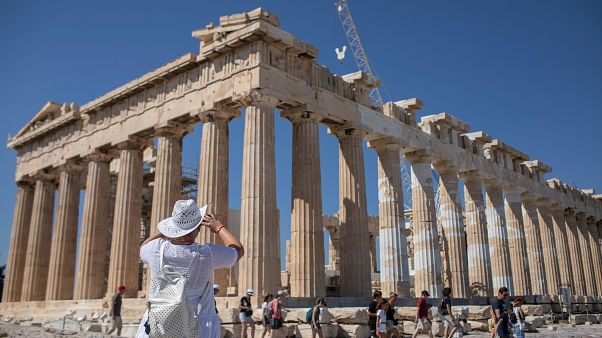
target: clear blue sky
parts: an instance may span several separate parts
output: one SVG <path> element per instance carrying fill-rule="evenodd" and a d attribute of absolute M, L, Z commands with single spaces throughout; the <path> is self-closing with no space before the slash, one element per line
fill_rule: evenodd
<path fill-rule="evenodd" d="M 602 101 L 602 1 L 409 1 L 351 1 L 350 6 L 370 60 L 385 85 L 385 100 L 419 97 L 426 103 L 421 116 L 445 111 L 467 121 L 474 131 L 482 130 L 551 165 L 555 171 L 549 175 L 584 188 L 594 187 L 602 190 Z M 333 50 L 345 43 L 332 0 L 292 1 L 26 1 L 8 0 L 0 2 L 0 101 L 2 105 L 0 135 L 14 134 L 49 100 L 82 104 L 187 52 L 198 52 L 198 41 L 191 37 L 191 31 L 217 21 L 220 15 L 242 12 L 261 6 L 280 16 L 282 28 L 320 48 L 319 62 L 339 75 L 356 70 L 351 55 L 340 65 Z M 291 129 L 288 122 L 277 117 L 277 191 L 282 223 L 282 239 L 289 238 Z M 15 153 L 5 148 L 0 153 L 0 184 L 3 188 L 0 199 L 0 264 L 6 261 L 15 195 L 14 173 Z M 324 213 L 334 213 L 338 210 L 337 161 L 337 142 L 322 131 L 321 137 Z M 239 208 L 243 119 L 237 119 L 231 124 L 231 158 L 230 207 Z M 377 214 L 376 156 L 372 150 L 365 150 L 369 213 Z M 198 126 L 184 141 L 184 163 L 198 163 L 200 130 Z"/>

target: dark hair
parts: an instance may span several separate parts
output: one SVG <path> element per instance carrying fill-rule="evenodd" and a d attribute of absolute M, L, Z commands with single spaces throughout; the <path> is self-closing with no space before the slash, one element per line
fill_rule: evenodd
<path fill-rule="evenodd" d="M 498 293 L 504 293 L 509 291 L 507 287 L 501 287 L 500 289 L 499 287 Z"/>
<path fill-rule="evenodd" d="M 374 290 L 373 296 L 374 298 L 381 297 L 382 297 L 382 292 L 378 290 L 376 290 L 375 292 Z"/>
<path fill-rule="evenodd" d="M 321 297 L 319 297 L 316 301 L 316 305 L 318 305 L 322 303 L 326 304 L 325 303 L 325 298 Z"/>
<path fill-rule="evenodd" d="M 382 309 L 384 306 L 388 304 L 388 302 L 384 300 L 381 301 L 377 303 L 377 307 L 378 309 Z"/>
<path fill-rule="evenodd" d="M 396 292 L 391 292 L 389 297 L 391 298 L 392 297 L 398 297 L 398 294 L 394 293 Z"/>
<path fill-rule="evenodd" d="M 450 287 L 445 287 L 443 290 L 443 294 L 444 296 L 448 296 L 450 295 L 452 291 Z"/>
<path fill-rule="evenodd" d="M 273 294 L 268 292 L 268 293 L 264 295 L 264 302 L 266 302 L 269 300 L 267 299 L 273 298 Z"/>
<path fill-rule="evenodd" d="M 427 290 L 423 290 L 421 293 L 422 296 L 430 296 L 429 292 Z"/>
<path fill-rule="evenodd" d="M 518 297 L 514 299 L 514 302 L 520 302 L 521 304 L 524 303 L 523 299 L 520 297 Z"/>

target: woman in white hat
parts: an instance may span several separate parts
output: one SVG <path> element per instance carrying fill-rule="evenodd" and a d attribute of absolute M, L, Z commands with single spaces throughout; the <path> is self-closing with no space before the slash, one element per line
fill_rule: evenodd
<path fill-rule="evenodd" d="M 160 271 L 160 252 L 162 244 L 165 243 L 163 250 L 163 264 L 184 272 L 190 267 L 188 271 L 188 284 L 191 303 L 195 301 L 199 303 L 204 297 L 204 304 L 200 304 L 199 325 L 203 338 L 219 338 L 221 334 L 220 322 L 214 306 L 214 295 L 213 290 L 206 290 L 206 285 L 212 285 L 213 270 L 233 266 L 244 254 L 244 248 L 238 239 L 218 220 L 211 215 L 206 213 L 207 205 L 199 209 L 196 203 L 192 200 L 180 200 L 175 203 L 171 217 L 161 221 L 158 226 L 158 231 L 143 242 L 140 249 L 140 256 L 142 261 L 149 266 L 152 280 Z M 201 244 L 195 242 L 202 226 L 208 227 L 223 242 L 225 246 L 207 243 Z M 144 324 L 148 321 L 146 313 L 138 330 L 137 337 L 147 337 Z M 198 257 L 192 266 L 191 263 L 196 254 Z M 209 292 L 208 296 L 202 297 L 204 292 Z"/>

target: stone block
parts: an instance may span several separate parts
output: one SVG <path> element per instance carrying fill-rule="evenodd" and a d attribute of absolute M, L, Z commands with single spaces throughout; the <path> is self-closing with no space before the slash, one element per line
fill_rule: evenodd
<path fill-rule="evenodd" d="M 521 307 L 526 316 L 543 316 L 544 314 L 544 309 L 542 305 L 522 305 Z"/>
<path fill-rule="evenodd" d="M 472 331 L 472 327 L 470 323 L 468 322 L 460 321 L 459 323 L 459 327 L 458 332 L 460 332 L 464 334 L 467 334 L 471 332 Z"/>
<path fill-rule="evenodd" d="M 337 337 L 349 337 L 366 338 L 370 336 L 370 331 L 368 325 L 358 325 L 340 324 L 338 330 Z"/>
<path fill-rule="evenodd" d="M 589 322 L 595 323 L 597 320 L 596 316 L 592 315 L 581 314 L 577 314 L 575 315 L 571 315 L 570 318 L 571 318 L 570 322 L 573 324 L 579 325 L 583 325 L 586 321 L 591 321 Z"/>
<path fill-rule="evenodd" d="M 452 308 L 452 311 L 456 319 L 460 320 L 463 319 L 468 319 L 469 313 L 469 308 L 466 306 L 456 306 Z"/>
<path fill-rule="evenodd" d="M 89 323 L 91 324 L 87 324 L 82 327 L 82 330 L 86 332 L 102 332 L 102 325 L 98 323 Z"/>
<path fill-rule="evenodd" d="M 486 321 L 473 321 L 471 320 L 467 323 L 470 324 L 472 332 L 473 331 L 487 332 L 490 330 Z"/>
<path fill-rule="evenodd" d="M 222 308 L 224 309 L 219 309 L 219 311 L 218 315 L 223 325 L 224 324 L 236 323 L 239 321 L 238 317 L 239 313 L 239 309 L 226 308 Z"/>
<path fill-rule="evenodd" d="M 310 324 L 299 324 L 295 325 L 294 336 L 297 338 L 312 338 L 312 332 Z M 337 325 L 323 324 L 321 326 L 324 337 L 338 337 L 338 331 L 339 327 Z"/>
<path fill-rule="evenodd" d="M 444 326 L 442 322 L 438 321 L 433 321 L 431 324 L 431 332 L 432 332 L 434 336 L 442 337 L 444 334 Z"/>
<path fill-rule="evenodd" d="M 467 319 L 472 320 L 485 320 L 490 318 L 490 306 L 469 306 L 468 308 L 469 312 L 467 318 Z"/>
<path fill-rule="evenodd" d="M 416 315 L 416 309 L 415 307 L 411 308 L 409 307 L 398 307 L 396 310 L 396 314 L 398 318 L 403 320 L 412 321 L 415 319 Z"/>
<path fill-rule="evenodd" d="M 526 330 L 529 331 L 542 327 L 545 323 L 545 321 L 543 317 L 537 316 L 526 316 L 525 319 L 525 324 L 527 324 L 530 326 L 531 330 Z"/>
<path fill-rule="evenodd" d="M 368 317 L 366 308 L 339 308 L 333 313 L 334 319 L 337 323 L 342 324 L 362 324 L 367 325 Z"/>
<path fill-rule="evenodd" d="M 412 335 L 416 329 L 416 323 L 413 321 L 403 321 L 403 330 L 402 332 L 407 335 Z"/>

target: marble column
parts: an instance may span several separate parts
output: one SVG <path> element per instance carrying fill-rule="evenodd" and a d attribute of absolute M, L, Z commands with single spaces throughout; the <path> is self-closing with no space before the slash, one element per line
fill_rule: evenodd
<path fill-rule="evenodd" d="M 448 268 L 448 277 L 450 282 L 447 286 L 451 287 L 453 296 L 460 298 L 469 298 L 469 292 L 468 286 L 469 280 L 469 261 L 470 250 L 467 255 L 466 232 L 462 213 L 462 209 L 458 195 L 458 179 L 457 172 L 453 167 L 437 166 L 435 168 L 439 174 L 439 182 L 438 186 L 439 200 L 439 220 L 441 227 L 441 236 L 447 248 L 447 255 L 442 256 Z"/>
<path fill-rule="evenodd" d="M 596 288 L 597 293 L 595 295 L 602 298 L 602 258 L 599 246 L 598 245 L 599 234 L 595 220 L 593 217 L 587 217 L 587 224 L 589 231 L 589 244 L 593 259 L 592 260 L 594 275 L 594 281 Z"/>
<path fill-rule="evenodd" d="M 585 284 L 585 291 L 587 296 L 594 296 L 597 292 L 594 276 L 594 270 L 592 261 L 593 259 L 589 244 L 589 230 L 586 221 L 586 214 L 579 212 L 576 216 L 578 235 L 578 243 L 581 253 L 581 266 L 583 271 Z"/>
<path fill-rule="evenodd" d="M 378 155 L 379 238 L 380 242 L 380 276 L 381 288 L 385 293 L 394 292 L 403 297 L 410 297 L 410 281 L 408 255 L 407 241 L 405 233 L 405 226 L 403 200 L 403 192 L 400 162 L 399 146 L 394 144 L 378 144 L 372 141 L 370 146 L 374 148 Z"/>
<path fill-rule="evenodd" d="M 95 153 L 87 156 L 88 163 L 82 219 L 82 229 L 79 242 L 79 249 L 75 287 L 74 299 L 99 299 L 105 295 L 104 285 L 105 253 L 108 229 L 111 180 L 109 168 L 110 157 L 102 153 Z"/>
<path fill-rule="evenodd" d="M 329 254 L 328 271 L 335 271 L 340 272 L 340 254 L 341 246 L 339 232 L 339 227 L 330 226 L 326 227 L 326 228 L 329 233 Z"/>
<path fill-rule="evenodd" d="M 76 247 L 78 231 L 78 223 L 81 181 L 81 169 L 78 165 L 72 164 L 68 164 L 60 167 L 58 191 L 58 199 L 56 208 L 52 243 L 51 247 L 47 286 L 46 289 L 46 300 L 66 300 L 73 299 L 74 292 L 73 288 L 75 275 L 76 251 Z"/>
<path fill-rule="evenodd" d="M 427 155 L 425 151 L 418 151 L 405 154 L 406 158 L 411 164 L 413 228 L 414 260 L 415 280 L 414 284 L 415 296 L 418 296 L 422 290 L 428 290 L 431 296 L 436 298 L 442 296 L 441 258 L 438 236 L 432 174 L 431 167 L 432 156 Z"/>
<path fill-rule="evenodd" d="M 522 211 L 521 192 L 519 189 L 512 187 L 504 188 L 504 201 L 505 217 L 507 222 L 508 232 L 508 244 L 510 256 L 510 263 L 513 279 L 514 294 L 518 296 L 521 295 L 531 295 L 531 290 L 529 280 L 529 264 L 526 247 L 526 243 Z"/>
<path fill-rule="evenodd" d="M 470 296 L 479 296 L 484 297 L 493 295 L 490 251 L 482 188 L 481 181 L 478 175 L 474 172 L 467 172 L 460 175 L 464 182 L 465 219 L 466 227 L 468 255 L 468 269 Z"/>
<path fill-rule="evenodd" d="M 48 274 L 51 243 L 54 201 L 55 184 L 52 177 L 48 175 L 41 175 L 36 178 L 30 228 L 27 245 L 27 251 L 25 261 L 25 267 L 23 277 L 23 286 L 21 296 L 21 301 L 44 301 Z"/>
<path fill-rule="evenodd" d="M 17 193 L 13 216 L 13 222 L 6 268 L 6 275 L 2 298 L 3 302 L 17 302 L 21 300 L 21 293 L 24 280 L 23 277 L 25 266 L 25 262 L 32 210 L 34 191 L 30 181 L 23 180 L 17 182 Z"/>
<path fill-rule="evenodd" d="M 559 204 L 553 204 L 551 207 L 552 232 L 554 233 L 554 238 L 556 250 L 558 266 L 559 279 L 561 286 L 573 286 L 573 282 L 571 270 L 571 260 L 569 250 L 567 235 L 567 230 L 565 220 L 565 208 Z"/>
<path fill-rule="evenodd" d="M 242 295 L 247 288 L 253 288 L 256 292 L 271 291 L 276 290 L 280 285 L 280 262 L 277 252 L 280 248 L 279 237 L 279 228 L 276 203 L 276 186 L 274 128 L 274 111 L 277 101 L 262 97 L 263 101 L 256 101 L 246 109 L 243 151 L 243 160 L 241 198 L 241 241 L 245 248 L 245 254 L 239 262 L 238 292 Z"/>
<path fill-rule="evenodd" d="M 136 297 L 138 290 L 139 252 L 141 237 L 140 230 L 143 175 L 142 146 L 138 141 L 127 141 L 119 145 L 119 164 L 117 186 L 115 201 L 114 216 L 112 235 L 111 256 L 108 280 L 107 295 L 112 295 L 118 285 L 123 284 L 127 289 L 125 297 Z"/>
<path fill-rule="evenodd" d="M 173 207 L 176 201 L 181 198 L 182 170 L 182 137 L 191 129 L 169 125 L 155 128 L 157 137 L 157 154 L 154 177 L 152 206 L 150 226 L 150 234 L 156 233 L 159 221 L 171 216 Z M 204 167 L 202 161 L 200 167 Z"/>
<path fill-rule="evenodd" d="M 582 261 L 578 235 L 577 223 L 574 209 L 567 208 L 564 215 L 565 217 L 566 232 L 567 236 L 568 249 L 570 256 L 570 263 L 573 285 L 573 294 L 580 296 L 586 296 L 586 288 L 584 282 L 584 269 Z"/>
<path fill-rule="evenodd" d="M 525 192 L 522 196 L 522 207 L 523 221 L 525 233 L 525 237 L 530 276 L 531 294 L 536 295 L 543 295 L 548 294 L 547 287 L 547 283 L 545 278 L 545 274 L 542 247 L 540 236 L 538 215 L 534 196 Z"/>
<path fill-rule="evenodd" d="M 200 147 L 200 152 L 197 201 L 198 199 L 199 206 L 208 205 L 208 212 L 227 225 L 228 215 L 229 159 L 229 121 L 240 115 L 239 110 L 212 110 L 200 114 L 200 118 L 203 123 Z M 229 269 L 219 269 L 214 271 L 214 282 L 222 286 L 218 296 L 226 296 L 227 286 L 237 286 L 237 281 L 233 280 L 233 275 Z M 219 238 L 204 226 L 199 234 L 199 243 L 212 243 L 223 244 Z"/>
<path fill-rule="evenodd" d="M 508 231 L 505 216 L 504 200 L 501 187 L 493 182 L 484 181 L 486 206 L 485 213 L 488 229 L 489 254 L 491 263 L 492 282 L 492 286 L 494 294 L 502 287 L 507 287 L 512 295 L 514 293 L 514 287 L 512 277 L 512 271 L 510 267 L 510 255 L 508 241 Z"/>
<path fill-rule="evenodd" d="M 540 198 L 536 201 L 538 221 L 542 247 L 543 261 L 545 268 L 545 279 L 547 283 L 547 292 L 549 295 L 553 295 L 557 294 L 561 283 L 558 268 L 558 255 L 556 249 L 556 245 L 554 229 L 552 218 L 551 204 L 549 200 Z"/>
<path fill-rule="evenodd" d="M 319 132 L 317 122 L 317 117 L 306 111 L 299 111 L 282 114 L 292 122 L 292 179 L 291 212 L 291 250 L 290 273 L 291 297 L 319 297 L 325 295 L 324 246 L 322 220 L 322 207 Z"/>
<path fill-rule="evenodd" d="M 351 128 L 336 132 L 339 142 L 339 202 L 340 238 L 341 296 L 347 297 L 364 296 L 371 293 L 371 267 L 369 253 L 369 238 L 364 162 L 362 143 L 363 131 Z"/>

